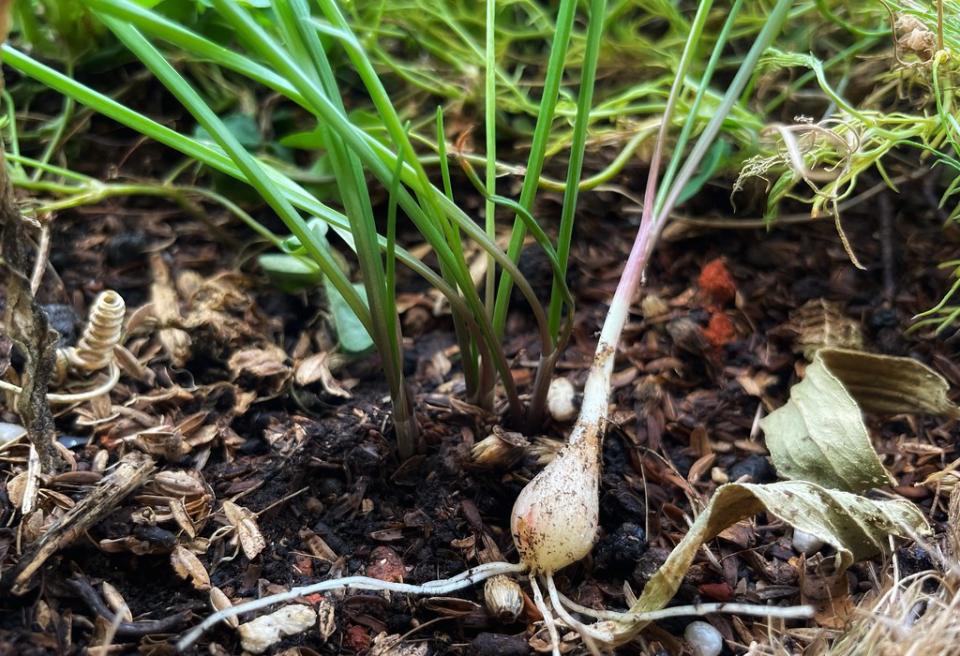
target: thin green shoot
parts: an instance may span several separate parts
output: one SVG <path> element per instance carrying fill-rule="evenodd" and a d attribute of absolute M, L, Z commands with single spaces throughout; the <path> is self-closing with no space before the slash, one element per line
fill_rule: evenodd
<path fill-rule="evenodd" d="M 558 100 L 563 71 L 577 6 L 576 0 L 561 0 L 546 70 L 542 94 L 525 173 L 518 204 L 528 211 L 532 209 L 537 190 L 537 184 L 544 165 L 544 158 Z M 513 277 L 505 271 L 500 280 L 494 309 L 493 324 L 496 334 L 502 338 L 513 284 Z M 525 228 L 522 220 L 518 216 L 514 221 L 507 253 L 509 259 L 515 263 L 518 259 L 524 242 Z M 544 350 L 549 346 L 544 343 Z"/>
<path fill-rule="evenodd" d="M 687 143 L 693 131 L 705 92 L 711 81 L 724 46 L 727 41 L 742 4 L 742 0 L 735 0 L 719 33 L 716 40 L 717 46 L 713 50 L 702 74 L 700 83 L 683 125 L 671 158 L 660 185 L 653 210 L 660 209 L 665 199 L 666 192 L 672 183 L 681 159 L 681 154 L 685 151 Z M 698 29 L 702 35 L 703 24 L 697 25 L 696 18 L 692 29 Z M 680 60 L 682 67 L 686 51 Z"/>
<path fill-rule="evenodd" d="M 584 158 L 598 62 L 607 5 L 606 0 L 591 0 L 585 52 L 581 68 L 579 93 L 562 206 L 557 248 L 560 271 L 553 283 L 549 311 L 550 330 L 554 338 L 558 339 L 563 303 L 560 290 L 561 282 L 565 280 L 573 233 Z"/>
<path fill-rule="evenodd" d="M 485 224 L 487 235 L 492 241 L 496 241 L 496 228 L 495 203 L 489 198 L 496 194 L 496 142 L 497 138 L 496 119 L 497 104 L 496 86 L 497 78 L 495 40 L 496 18 L 496 0 L 486 0 L 485 48 L 484 53 L 485 65 L 484 108 L 485 149 L 486 165 L 485 170 L 486 178 Z M 495 290 L 494 286 L 496 277 L 495 262 L 488 254 L 484 288 L 486 312 L 492 316 L 495 299 Z"/>

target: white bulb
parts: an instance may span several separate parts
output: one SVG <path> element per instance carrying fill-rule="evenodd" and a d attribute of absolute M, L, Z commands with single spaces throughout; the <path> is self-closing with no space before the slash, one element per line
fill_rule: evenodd
<path fill-rule="evenodd" d="M 599 465 L 596 452 L 584 441 L 568 443 L 558 454 L 555 459 L 522 490 L 516 501 L 512 512 L 511 529 L 521 560 L 535 573 L 550 574 L 582 559 L 592 549 L 598 529 L 599 489 Z"/>

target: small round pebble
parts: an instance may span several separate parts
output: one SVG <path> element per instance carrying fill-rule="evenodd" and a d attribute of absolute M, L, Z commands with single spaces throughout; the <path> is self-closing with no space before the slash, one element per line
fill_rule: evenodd
<path fill-rule="evenodd" d="M 0 444 L 17 439 L 27 433 L 26 429 L 21 425 L 12 423 L 0 422 Z"/>
<path fill-rule="evenodd" d="M 719 631 L 710 624 L 703 621 L 695 621 L 686 626 L 684 633 L 684 637 L 690 646 L 695 656 L 717 656 L 721 653 L 723 646 L 723 638 Z"/>
<path fill-rule="evenodd" d="M 562 423 L 572 421 L 577 415 L 577 408 L 575 402 L 575 397 L 576 393 L 573 384 L 567 379 L 563 377 L 557 377 L 552 380 L 549 386 L 546 399 L 548 411 L 550 415 L 554 420 Z"/>
<path fill-rule="evenodd" d="M 792 546 L 795 551 L 809 556 L 818 552 L 823 547 L 824 542 L 815 536 L 795 528 L 793 535 L 792 542 Z"/>

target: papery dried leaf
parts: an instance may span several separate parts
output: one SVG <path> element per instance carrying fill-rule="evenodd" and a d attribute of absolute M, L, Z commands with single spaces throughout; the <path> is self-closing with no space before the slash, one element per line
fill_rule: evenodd
<path fill-rule="evenodd" d="M 228 501 L 223 501 L 223 509 L 229 522 L 236 529 L 239 541 L 246 557 L 252 561 L 266 546 L 266 542 L 257 524 L 255 515 L 247 509 Z"/>
<path fill-rule="evenodd" d="M 125 600 L 118 590 L 107 581 L 103 581 L 101 585 L 101 590 L 104 598 L 107 604 L 113 611 L 121 616 L 124 622 L 132 622 L 133 618 L 132 614 Z"/>
<path fill-rule="evenodd" d="M 200 411 L 187 416 L 180 420 L 176 425 L 176 429 L 185 436 L 189 435 L 203 426 L 206 420 L 209 415 L 209 411 Z"/>
<path fill-rule="evenodd" d="M 804 380 L 791 388 L 789 401 L 760 422 L 773 463 L 781 477 L 814 482 L 829 488 L 858 492 L 892 483 L 891 479 L 873 448 L 858 405 L 842 384 L 824 365 L 818 353 L 806 371 Z"/>
<path fill-rule="evenodd" d="M 181 435 L 174 427 L 162 425 L 138 432 L 132 439 L 133 444 L 146 453 L 163 458 L 171 462 L 179 462 L 190 450 L 189 446 L 184 443 Z"/>
<path fill-rule="evenodd" d="M 960 418 L 960 409 L 948 399 L 949 384 L 942 376 L 922 363 L 912 358 L 890 356 L 836 348 L 821 349 L 819 354 L 824 364 L 842 383 L 864 411 L 882 414 L 921 413 Z"/>
<path fill-rule="evenodd" d="M 318 618 L 318 624 L 319 632 L 324 641 L 328 640 L 336 630 L 336 622 L 335 605 L 324 596 L 316 607 Z"/>
<path fill-rule="evenodd" d="M 290 372 L 290 368 L 285 364 L 286 356 L 282 349 L 273 346 L 268 348 L 248 348 L 235 352 L 228 361 L 228 366 L 234 380 L 245 374 L 260 378 L 266 378 L 274 376 L 281 376 L 286 377 Z"/>
<path fill-rule="evenodd" d="M 149 261 L 153 279 L 150 290 L 151 300 L 154 317 L 162 325 L 179 324 L 182 319 L 180 312 L 180 299 L 172 283 L 170 271 L 162 255 L 155 253 L 150 256 Z"/>
<path fill-rule="evenodd" d="M 429 651 L 429 645 L 424 642 L 403 642 L 401 635 L 389 635 L 384 632 L 380 632 L 374 639 L 370 652 L 370 656 L 426 656 Z"/>
<path fill-rule="evenodd" d="M 857 350 L 863 349 L 863 338 L 859 323 L 844 314 L 839 306 L 824 299 L 812 299 L 791 314 L 789 327 L 797 334 L 794 344 L 794 350 L 803 353 L 808 360 L 812 360 L 814 355 L 819 349 L 833 347 Z"/>
<path fill-rule="evenodd" d="M 305 386 L 319 381 L 327 394 L 342 398 L 352 398 L 350 392 L 343 388 L 330 371 L 329 364 L 332 355 L 327 352 L 322 352 L 307 357 L 298 364 L 295 373 L 295 380 L 298 385 Z"/>
<path fill-rule="evenodd" d="M 241 638 L 241 644 L 244 650 L 257 654 L 262 653 L 285 637 L 298 634 L 311 628 L 317 622 L 317 614 L 311 607 L 300 604 L 293 604 L 284 607 L 268 615 L 262 616 L 239 626 L 238 631 Z"/>
<path fill-rule="evenodd" d="M 717 489 L 710 502 L 658 571 L 647 583 L 640 598 L 631 608 L 630 612 L 643 612 L 661 609 L 673 598 L 701 546 L 729 526 L 759 512 L 764 511 L 822 540 L 836 549 L 838 560 L 838 573 L 842 573 L 854 562 L 874 555 L 887 547 L 889 535 L 908 537 L 929 534 L 930 530 L 922 513 L 914 504 L 901 499 L 879 501 L 837 490 L 829 490 L 811 483 L 799 481 L 786 481 L 765 485 L 743 484 L 727 484 Z M 626 642 L 638 633 L 648 622 L 616 622 L 613 632 L 617 643 Z"/>
<path fill-rule="evenodd" d="M 305 529 L 300 532 L 300 536 L 306 545 L 312 555 L 323 562 L 332 563 L 336 561 L 338 556 L 334 550 L 319 536 L 309 530 Z"/>
<path fill-rule="evenodd" d="M 152 483 L 165 493 L 186 497 L 201 495 L 205 493 L 206 489 L 202 481 L 197 478 L 198 475 L 191 472 L 180 470 L 163 470 L 154 476 Z"/>
<path fill-rule="evenodd" d="M 220 431 L 220 427 L 215 424 L 208 424 L 196 430 L 186 437 L 184 442 L 193 450 L 208 445 L 214 440 Z"/>
<path fill-rule="evenodd" d="M 26 471 L 22 471 L 15 476 L 9 479 L 6 483 L 6 492 L 11 505 L 16 508 L 21 508 L 27 484 L 28 475 Z"/>
<path fill-rule="evenodd" d="M 179 577 L 190 581 L 197 590 L 206 590 L 210 588 L 210 580 L 209 575 L 197 556 L 187 549 L 180 545 L 176 545 L 171 553 L 171 564 L 174 570 Z"/>
<path fill-rule="evenodd" d="M 156 375 L 154 371 L 140 362 L 129 350 L 122 345 L 117 344 L 114 348 L 114 353 L 117 363 L 121 370 L 127 377 L 132 378 L 150 387 L 155 383 Z"/>
<path fill-rule="evenodd" d="M 886 413 L 919 412 L 957 416 L 958 408 L 947 399 L 948 386 L 945 380 L 929 368 L 913 359 L 870 354 L 859 351 L 823 348 L 816 352 L 802 382 L 792 387 L 789 401 L 760 422 L 773 463 L 780 475 L 786 478 L 812 481 L 827 487 L 859 492 L 892 482 L 873 447 L 860 409 Z"/>
<path fill-rule="evenodd" d="M 176 523 L 190 539 L 196 538 L 196 528 L 195 528 L 182 499 L 168 499 L 168 505 L 172 516 Z"/>
<path fill-rule="evenodd" d="M 295 381 L 298 385 L 305 386 L 316 382 L 321 379 L 327 357 L 327 352 L 315 353 L 303 359 L 297 364 L 295 374 Z"/>
<path fill-rule="evenodd" d="M 209 596 L 211 607 L 216 611 L 224 610 L 226 608 L 232 607 L 232 603 L 225 593 L 219 587 L 210 587 Z M 239 627 L 239 620 L 235 615 L 224 620 L 227 624 L 233 628 Z"/>

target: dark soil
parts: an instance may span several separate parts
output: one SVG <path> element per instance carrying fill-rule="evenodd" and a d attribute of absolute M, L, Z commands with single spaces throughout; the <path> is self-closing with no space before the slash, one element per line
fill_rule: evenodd
<path fill-rule="evenodd" d="M 336 398 L 315 382 L 301 387 L 290 378 L 295 366 L 329 339 L 318 294 L 286 296 L 268 286 L 250 261 L 253 250 L 233 247 L 179 209 L 135 198 L 57 216 L 51 262 L 60 279 L 45 286 L 41 301 L 69 306 L 81 317 L 97 291 L 119 290 L 132 310 L 150 301 L 157 259 L 176 277 L 191 271 L 207 282 L 229 269 L 246 272 L 228 283 L 240 298 L 214 321 L 191 328 L 192 348 L 182 364 L 173 364 L 154 331 L 146 331 L 127 345 L 153 373 L 153 380 L 124 379 L 108 405 L 60 413 L 61 441 L 74 453 L 76 472 L 93 471 L 101 449 L 112 466 L 124 453 L 146 448 L 133 438 L 154 425 L 176 426 L 195 413 L 217 428 L 213 438 L 173 458 L 153 452 L 159 471 L 194 471 L 204 490 L 197 538 L 219 537 L 197 551 L 213 585 L 235 601 L 330 577 L 383 570 L 414 583 L 455 575 L 495 550 L 516 559 L 508 529 L 510 505 L 537 468 L 533 453 L 511 467 L 481 468 L 472 461 L 469 450 L 501 420 L 460 403 L 449 317 L 433 316 L 433 303 L 417 281 L 404 281 L 408 363 L 427 450 L 409 462 L 396 461 L 383 382 L 371 357 L 335 371 L 353 398 Z M 784 403 L 804 358 L 794 351 L 788 325 L 790 314 L 809 300 L 828 299 L 859 324 L 870 350 L 917 357 L 960 386 L 954 334 L 907 336 L 911 316 L 933 305 L 945 288 L 945 276 L 935 265 L 954 256 L 960 233 L 943 225 L 930 191 L 918 183 L 900 196 L 887 192 L 844 215 L 844 226 L 866 272 L 853 267 L 830 220 L 752 231 L 704 230 L 677 223 L 658 248 L 645 291 L 665 301 L 667 313 L 644 318 L 639 299 L 623 340 L 616 370 L 613 422 L 605 443 L 601 509 L 602 533 L 591 557 L 561 573 L 560 588 L 586 606 L 625 608 L 624 583 L 638 593 L 686 529 L 687 521 L 722 480 L 774 480 L 762 439 L 751 433 L 760 404 L 767 411 Z M 119 632 L 112 653 L 169 654 L 176 636 L 209 612 L 208 594 L 175 575 L 170 563 L 173 546 L 195 543 L 173 520 L 149 521 L 149 501 L 136 491 L 42 568 L 25 594 L 0 596 L 0 654 L 77 654 L 100 643 L 109 623 L 77 590 L 78 579 L 100 592 L 104 580 L 121 593 L 136 623 L 192 612 L 189 620 L 160 633 Z M 425 644 L 429 654 L 527 654 L 536 612 L 530 604 L 516 625 L 504 625 L 485 610 L 481 589 L 446 599 L 362 592 L 333 593 L 336 630 L 325 640 L 316 629 L 288 638 L 273 649 L 299 647 L 301 654 L 368 654 L 378 634 L 401 635 L 412 648 Z M 585 196 L 570 276 L 578 301 L 575 333 L 558 370 L 580 388 L 597 333 L 636 229 L 622 199 L 608 192 Z M 700 559 L 690 571 L 675 602 L 799 600 L 798 569 L 787 526 L 760 517 L 748 531 L 748 546 L 715 541 L 722 568 Z M 905 495 L 916 501 L 936 525 L 945 519 L 928 490 L 912 485 L 957 457 L 952 427 L 929 418 L 871 423 L 876 444 Z M 7 584 L 35 537 L 0 485 L 0 569 Z M 522 303 L 516 303 L 506 345 L 519 383 L 528 390 L 539 345 Z M 227 499 L 254 513 L 267 547 L 251 562 L 239 548 L 220 507 Z M 288 355 L 274 375 L 231 371 L 231 355 L 273 343 Z M 683 619 L 654 625 L 622 654 L 682 650 Z M 91 484 L 62 484 L 45 478 L 39 502 L 47 520 L 87 495 Z M 736 299 L 715 298 L 697 282 L 706 264 L 720 257 L 736 288 Z M 222 626 L 210 632 L 194 653 L 238 654 L 241 650 L 236 630 Z M 764 624 L 711 618 L 733 645 L 765 637 Z M 6 483 L 24 469 L 25 449 L 17 445 L 2 452 L 0 479 Z M 853 567 L 849 585 L 855 599 L 866 590 L 880 559 Z M 214 211 L 209 220 L 241 243 L 247 233 Z M 933 459 L 899 449 L 902 438 L 940 449 Z M 545 264 L 529 253 L 521 264 L 534 280 Z M 562 440 L 569 426 L 548 424 L 542 435 Z M 540 215 L 551 217 L 557 206 L 548 198 Z M 705 216 L 716 213 L 705 205 L 688 211 Z M 226 316 L 248 326 L 245 332 L 224 322 Z M 784 634 L 785 644 L 799 650 L 804 645 Z M 2 420 L 17 421 L 7 408 Z"/>

